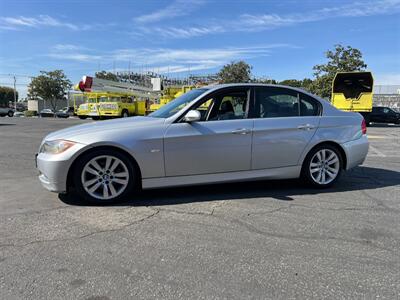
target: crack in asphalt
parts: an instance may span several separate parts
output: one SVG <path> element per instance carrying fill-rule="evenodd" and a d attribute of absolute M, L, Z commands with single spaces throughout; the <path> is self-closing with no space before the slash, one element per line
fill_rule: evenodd
<path fill-rule="evenodd" d="M 152 218 L 161 212 L 182 214 L 185 215 L 192 215 L 209 216 L 233 223 L 245 228 L 249 231 L 260 235 L 293 240 L 336 240 L 361 244 L 365 246 L 370 246 L 375 248 L 393 253 L 395 251 L 373 244 L 367 240 L 361 240 L 347 239 L 336 237 L 306 236 L 281 234 L 263 231 L 252 225 L 239 219 L 233 218 L 227 218 L 223 216 L 219 216 L 215 215 L 215 211 L 226 203 L 226 201 L 220 201 L 212 206 L 211 212 L 203 212 L 199 211 L 195 212 L 191 211 L 186 211 L 156 207 L 145 207 L 153 211 L 153 213 L 140 219 L 117 228 L 95 231 L 76 237 L 55 239 L 39 240 L 32 241 L 24 244 L 0 244 L 0 248 L 11 247 L 24 247 L 29 245 L 50 242 L 59 242 L 83 239 L 97 234 L 120 231 L 134 225 L 145 221 Z M 316 209 L 334 211 L 352 211 L 376 209 L 378 207 L 384 208 L 384 210 L 393 210 L 378 202 L 376 206 L 360 207 L 330 208 L 322 208 L 293 203 L 285 206 L 262 212 L 248 213 L 247 216 L 256 215 L 271 214 L 282 211 L 291 209 L 295 207 L 301 207 L 309 209 Z M 45 210 L 47 212 L 68 208 L 68 206 Z M 376 201 L 379 200 L 366 193 L 365 194 L 370 198 Z M 19 214 L 26 214 L 32 212 L 27 212 L 25 213 L 16 213 Z"/>
<path fill-rule="evenodd" d="M 258 234 L 264 236 L 270 237 L 281 238 L 291 240 L 303 241 L 306 240 L 319 240 L 326 241 L 333 240 L 345 242 L 352 243 L 360 244 L 364 246 L 368 246 L 376 249 L 383 250 L 389 252 L 398 257 L 400 257 L 400 254 L 397 253 L 397 251 L 390 249 L 374 244 L 368 240 L 361 240 L 349 239 L 331 236 L 325 237 L 314 235 L 304 236 L 306 235 L 298 235 L 280 234 L 261 230 L 254 226 L 246 222 L 242 221 L 238 219 L 232 219 L 233 223 L 247 229 L 248 232 Z"/>
<path fill-rule="evenodd" d="M 396 208 L 392 208 L 388 206 L 380 199 L 371 195 L 365 191 L 361 190 L 360 192 L 365 196 L 375 202 L 377 206 L 375 207 L 379 207 L 383 210 L 386 210 L 395 212 L 399 212 L 400 210 Z"/>
<path fill-rule="evenodd" d="M 161 210 L 150 208 L 148 209 L 153 210 L 153 213 L 147 216 L 133 222 L 127 224 L 118 228 L 109 229 L 96 231 L 91 232 L 80 236 L 68 238 L 54 239 L 37 240 L 29 242 L 30 243 L 20 244 L 0 244 L 0 248 L 10 247 L 19 248 L 35 244 L 37 244 L 49 242 L 55 242 L 72 241 L 82 239 L 98 234 L 110 232 L 114 232 L 118 231 L 123 230 L 131 226 L 145 221 L 153 217 L 158 214 Z"/>
<path fill-rule="evenodd" d="M 36 210 L 21 212 L 17 212 L 4 214 L 0 214 L 0 216 L 10 217 L 14 216 L 32 214 L 37 214 L 50 212 L 58 210 L 66 209 L 68 208 L 72 208 L 69 206 L 57 206 L 59 207 L 45 209 L 41 210 Z"/>

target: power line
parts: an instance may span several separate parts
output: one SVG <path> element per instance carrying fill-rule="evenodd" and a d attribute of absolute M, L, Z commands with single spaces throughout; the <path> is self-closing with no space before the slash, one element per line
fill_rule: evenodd
<path fill-rule="evenodd" d="M 5 73 L 1 73 L 0 76 L 11 77 L 24 77 L 29 78 L 33 78 L 35 77 L 30 75 L 14 74 L 9 73 L 7 74 Z"/>
<path fill-rule="evenodd" d="M 5 83 L 6 82 L 0 82 L 0 85 L 8 85 L 13 86 L 13 84 L 14 86 L 13 82 L 9 82 Z M 17 83 L 14 85 L 20 86 L 26 86 L 30 84 L 28 83 L 25 84 L 21 83 Z"/>

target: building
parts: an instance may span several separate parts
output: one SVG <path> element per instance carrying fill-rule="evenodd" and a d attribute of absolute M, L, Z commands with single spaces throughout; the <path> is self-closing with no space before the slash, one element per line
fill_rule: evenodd
<path fill-rule="evenodd" d="M 400 110 L 400 85 L 376 85 L 374 86 L 373 105 L 376 106 L 384 106 L 394 108 L 398 110 Z"/>

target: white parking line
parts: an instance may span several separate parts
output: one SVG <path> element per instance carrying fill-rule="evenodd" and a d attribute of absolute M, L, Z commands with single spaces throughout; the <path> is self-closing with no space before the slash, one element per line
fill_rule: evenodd
<path fill-rule="evenodd" d="M 386 155 L 384 154 L 375 147 L 371 145 L 369 146 L 370 152 L 369 151 L 368 156 L 382 157 L 386 157 Z M 371 155 L 371 151 L 373 152 Z"/>

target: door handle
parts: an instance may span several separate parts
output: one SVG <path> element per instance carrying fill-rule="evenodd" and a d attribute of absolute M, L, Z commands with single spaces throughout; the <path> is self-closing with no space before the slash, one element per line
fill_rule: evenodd
<path fill-rule="evenodd" d="M 299 125 L 297 128 L 301 130 L 310 130 L 315 128 L 316 127 L 310 124 L 301 124 L 303 125 Z"/>
<path fill-rule="evenodd" d="M 238 128 L 240 129 L 236 129 L 230 132 L 233 134 L 239 134 L 244 135 L 250 133 L 251 131 L 250 129 L 242 128 Z"/>

